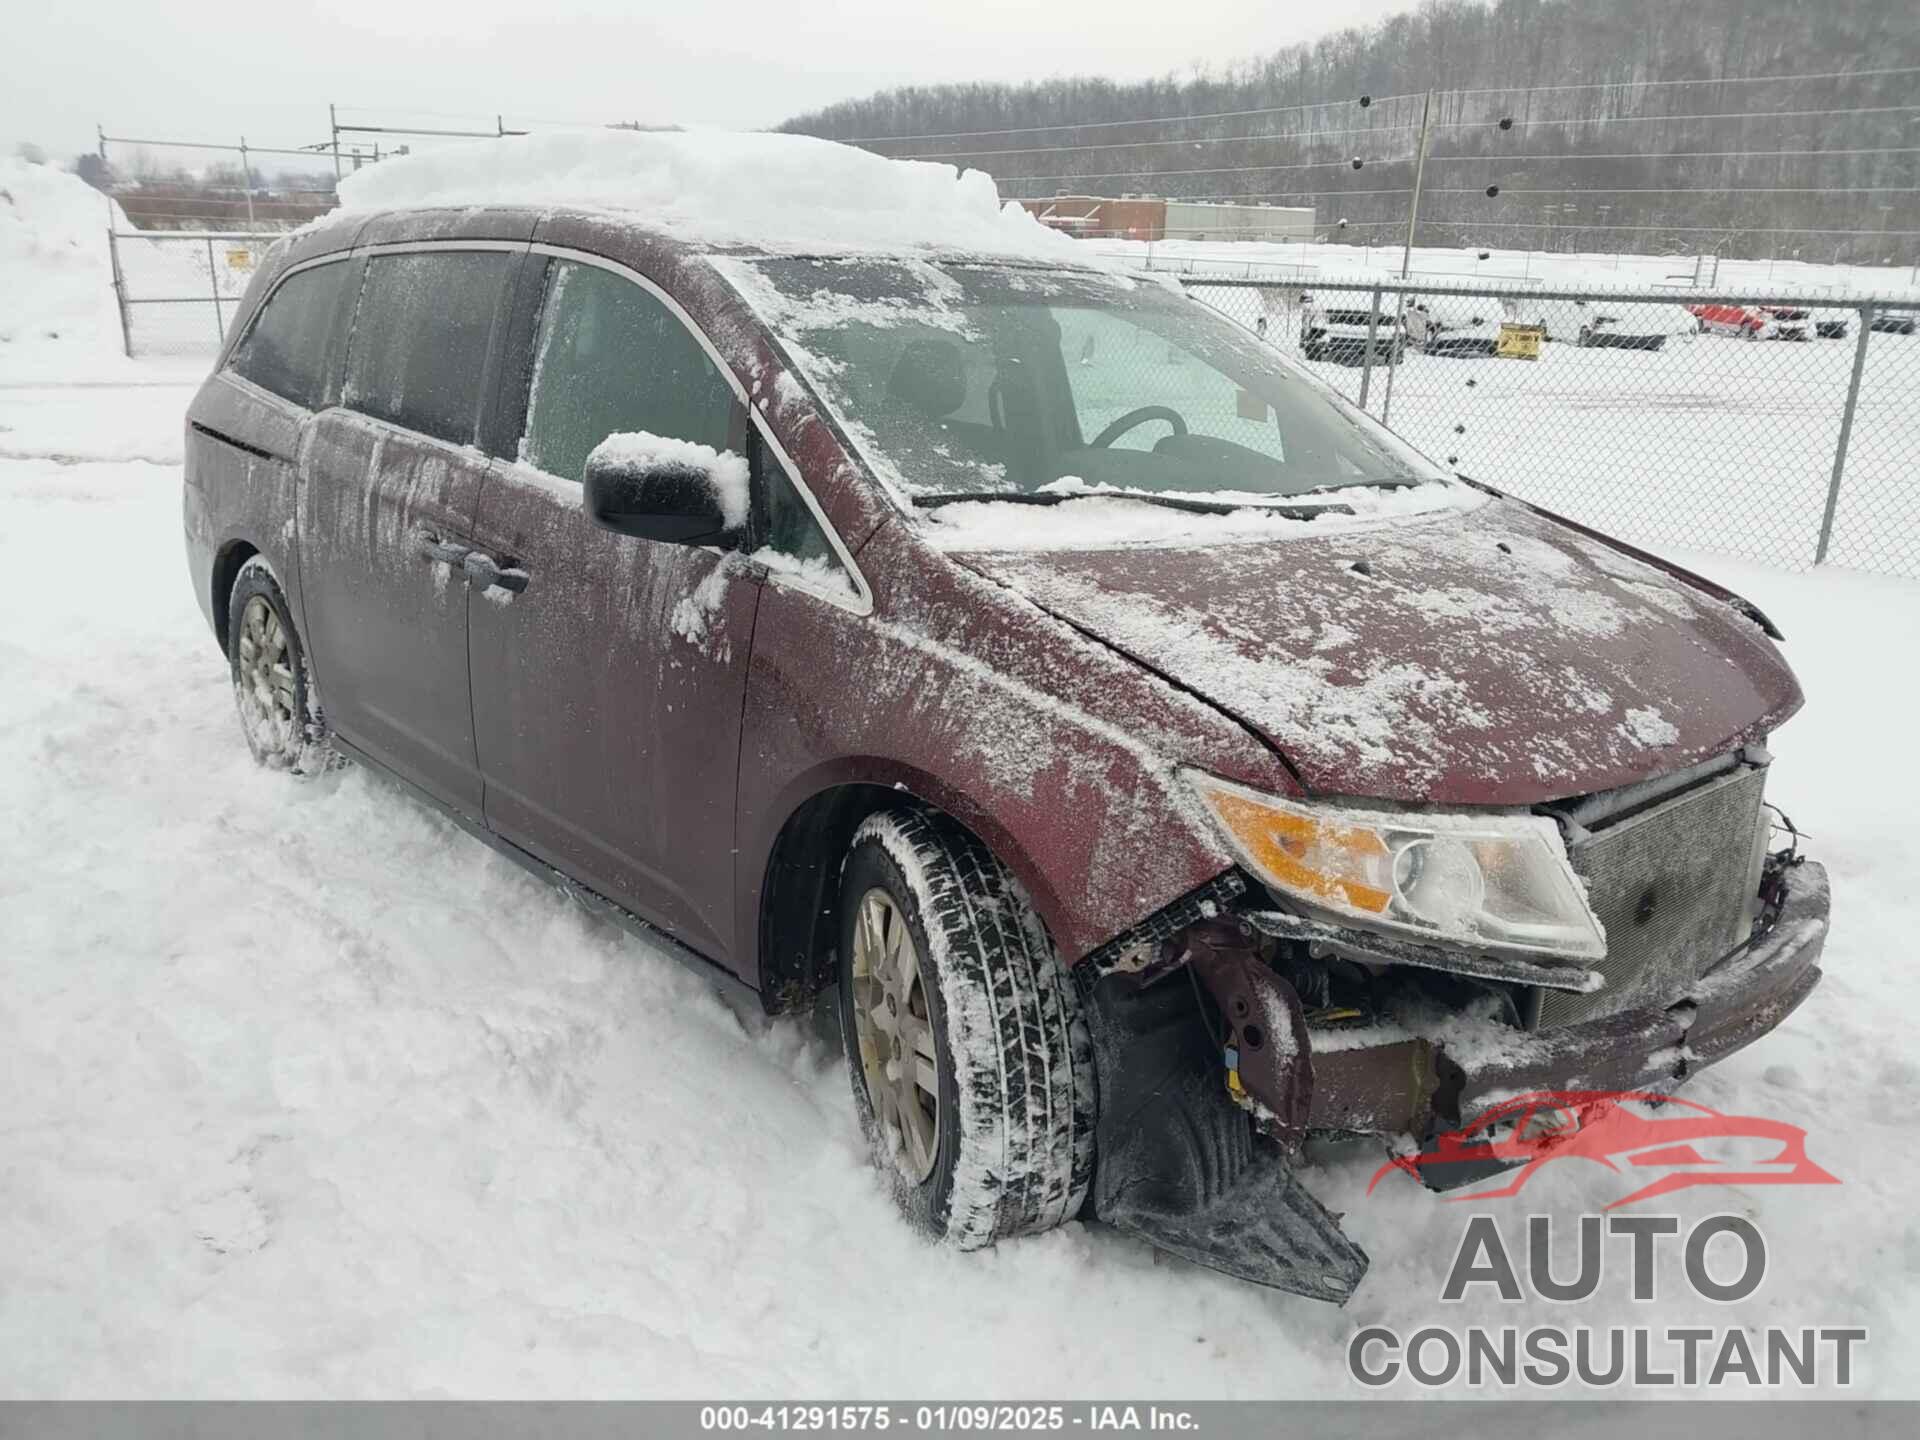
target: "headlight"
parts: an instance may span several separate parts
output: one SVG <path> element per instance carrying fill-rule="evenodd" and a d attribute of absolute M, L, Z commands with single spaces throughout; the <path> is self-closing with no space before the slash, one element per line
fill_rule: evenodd
<path fill-rule="evenodd" d="M 1404 932 L 1421 938 L 1598 960 L 1607 953 L 1604 933 L 1569 862 L 1555 822 L 1541 816 L 1401 813 L 1281 799 L 1190 770 L 1186 776 L 1215 817 L 1241 861 L 1270 886 L 1311 906 L 1374 927 Z"/>

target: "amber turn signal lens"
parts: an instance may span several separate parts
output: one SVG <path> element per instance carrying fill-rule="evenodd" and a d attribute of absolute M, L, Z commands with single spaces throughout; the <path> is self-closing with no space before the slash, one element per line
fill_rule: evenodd
<path fill-rule="evenodd" d="M 1216 791 L 1207 796 L 1217 815 L 1257 864 L 1291 890 L 1373 913 L 1385 912 L 1391 895 L 1384 883 L 1390 868 L 1388 847 L 1377 833 L 1272 808 L 1248 797 L 1228 791 Z"/>

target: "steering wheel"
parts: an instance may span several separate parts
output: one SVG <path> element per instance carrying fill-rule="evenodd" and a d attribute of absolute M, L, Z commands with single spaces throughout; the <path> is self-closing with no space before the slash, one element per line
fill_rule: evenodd
<path fill-rule="evenodd" d="M 1154 420 L 1163 420 L 1171 425 L 1176 436 L 1188 435 L 1188 427 L 1183 417 L 1171 408 L 1157 405 L 1148 405 L 1126 412 L 1108 425 L 1090 442 L 1091 448 L 1107 448 L 1122 435 L 1141 424 Z"/>

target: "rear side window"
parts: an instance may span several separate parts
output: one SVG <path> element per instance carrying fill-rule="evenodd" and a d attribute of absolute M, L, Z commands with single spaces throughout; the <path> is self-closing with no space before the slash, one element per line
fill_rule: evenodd
<path fill-rule="evenodd" d="M 474 435 L 489 344 L 515 255 L 503 251 L 445 252 L 376 256 L 370 260 L 353 330 L 344 402 L 359 411 L 455 444 L 470 443 Z"/>
<path fill-rule="evenodd" d="M 234 352 L 230 366 L 244 378 L 308 409 L 324 406 L 334 352 L 349 308 L 348 284 L 359 268 L 343 260 L 300 271 L 279 284 Z"/>
<path fill-rule="evenodd" d="M 583 477 L 587 455 L 610 434 L 637 431 L 710 445 L 717 450 L 741 448 L 735 433 L 738 407 L 728 382 L 680 320 L 652 294 L 618 274 L 589 265 L 555 259 L 551 264 L 537 341 L 522 461 L 556 477 L 578 481 Z"/>

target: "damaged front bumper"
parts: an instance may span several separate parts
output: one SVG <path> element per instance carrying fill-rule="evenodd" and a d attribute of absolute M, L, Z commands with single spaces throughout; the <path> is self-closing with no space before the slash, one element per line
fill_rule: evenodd
<path fill-rule="evenodd" d="M 1786 873 L 1786 895 L 1774 925 L 1757 944 L 1704 976 L 1663 1006 L 1627 1010 L 1556 1029 L 1529 1032 L 1458 1018 L 1418 1033 L 1371 1027 L 1364 1031 L 1309 1030 L 1314 1078 L 1306 1128 L 1322 1132 L 1406 1134 L 1421 1140 L 1438 1129 L 1453 1128 L 1491 1103 L 1518 1093 L 1543 1089 L 1668 1091 L 1776 1027 L 1812 990 L 1822 976 L 1818 963 L 1829 927 L 1830 891 L 1824 867 L 1807 862 Z"/>
<path fill-rule="evenodd" d="M 1094 1041 L 1101 1102 L 1093 1202 L 1098 1216 L 1156 1246 L 1243 1279 L 1340 1304 L 1357 1288 L 1369 1261 L 1331 1213 L 1300 1184 L 1292 1161 L 1309 1133 L 1406 1135 L 1422 1141 L 1510 1095 L 1551 1089 L 1667 1091 L 1778 1025 L 1817 985 L 1830 908 L 1826 871 L 1813 863 L 1786 869 L 1780 907 L 1762 936 L 1660 1006 L 1628 1009 L 1559 1028 L 1531 1031 L 1456 1014 L 1417 1030 L 1393 1024 L 1348 1028 L 1312 1026 L 1294 986 L 1259 955 L 1256 924 L 1207 896 L 1203 915 L 1156 942 L 1161 961 L 1136 967 L 1084 965 L 1078 975 Z M 1190 986 L 1169 972 L 1185 968 Z"/>

